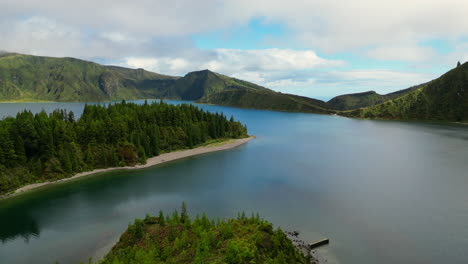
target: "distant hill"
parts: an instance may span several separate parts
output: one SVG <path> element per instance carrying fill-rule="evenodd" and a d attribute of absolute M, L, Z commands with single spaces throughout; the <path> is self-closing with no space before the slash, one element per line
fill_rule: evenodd
<path fill-rule="evenodd" d="M 325 104 L 328 108 L 342 111 L 349 110 L 371 106 L 379 104 L 396 98 L 415 90 L 422 85 L 418 85 L 410 88 L 387 94 L 383 95 L 379 94 L 374 91 L 342 95 L 333 98 Z"/>
<path fill-rule="evenodd" d="M 35 101 L 39 100 L 50 101 L 95 101 L 144 98 L 164 95 L 166 86 L 170 85 L 178 78 L 150 72 L 140 69 L 135 70 L 111 66 L 105 66 L 95 63 L 72 58 L 58 58 L 34 56 L 10 53 L 0 56 L 0 101 Z"/>
<path fill-rule="evenodd" d="M 281 94 L 255 84 L 206 70 L 192 72 L 182 77 L 169 76 L 151 72 L 141 69 L 131 69 L 114 66 L 104 66 L 92 62 L 71 58 L 57 58 L 8 53 L 3 53 L 0 57 L 0 101 L 99 101 L 129 99 L 157 98 L 191 100 L 207 103 L 244 107 L 288 111 L 327 113 L 331 112 L 324 109 L 325 103 L 321 101 L 293 95 Z"/>
<path fill-rule="evenodd" d="M 352 117 L 388 119 L 409 120 L 432 120 L 455 121 L 460 121 L 464 122 L 468 121 L 468 62 L 453 69 L 440 77 L 430 82 L 416 87 L 411 91 L 407 92 L 396 98 L 377 105 L 367 107 L 349 111 L 341 112 L 340 115 Z"/>
<path fill-rule="evenodd" d="M 182 77 L 164 75 L 140 69 L 131 69 L 114 66 L 106 66 L 91 62 L 72 58 L 55 58 L 0 52 L 0 101 L 98 101 L 142 99 L 154 99 L 159 98 L 189 100 L 204 103 L 247 108 L 297 112 L 304 112 L 326 114 L 338 114 L 350 117 L 395 119 L 467 121 L 468 117 L 467 88 L 468 90 L 468 63 L 461 65 L 436 80 L 392 93 L 381 95 L 373 91 L 338 96 L 327 102 L 301 96 L 280 93 L 255 84 L 206 70 L 191 72 Z"/>
<path fill-rule="evenodd" d="M 198 101 L 202 103 L 206 103 L 239 107 L 244 108 L 248 108 L 295 112 L 305 112 L 327 114 L 331 114 L 337 112 L 332 110 L 326 109 L 325 102 L 319 100 L 288 94 L 284 94 L 268 90 L 244 89 L 239 89 L 235 90 L 227 90 L 203 97 Z"/>
<path fill-rule="evenodd" d="M 245 90 L 249 89 L 258 90 L 270 90 L 249 82 L 230 77 L 207 70 L 203 70 L 189 73 L 182 78 L 178 79 L 175 83 L 174 89 L 171 90 L 171 97 L 179 97 L 185 100 L 197 100 L 210 95 L 227 90 Z"/>

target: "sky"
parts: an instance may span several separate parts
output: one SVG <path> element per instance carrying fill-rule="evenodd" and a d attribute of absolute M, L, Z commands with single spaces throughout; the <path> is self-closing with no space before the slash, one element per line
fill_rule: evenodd
<path fill-rule="evenodd" d="M 322 99 L 328 99 L 336 95 L 374 90 L 380 93 L 387 93 L 423 83 L 438 77 L 455 66 L 458 61 L 468 62 L 468 20 L 466 16 L 468 0 L 290 0 L 286 1 L 266 0 L 199 0 L 195 1 L 181 0 L 82 0 L 78 1 L 56 0 L 0 0 L 0 50 L 44 56 L 75 57 L 100 63 L 136 68 L 142 68 L 160 73 L 181 76 L 191 71 L 207 69 L 256 83 L 274 90 Z"/>

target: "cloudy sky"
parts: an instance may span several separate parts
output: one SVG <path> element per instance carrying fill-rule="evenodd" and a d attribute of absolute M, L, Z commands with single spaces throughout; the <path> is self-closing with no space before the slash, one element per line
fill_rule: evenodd
<path fill-rule="evenodd" d="M 373 90 L 385 93 L 415 85 L 437 77 L 455 66 L 457 61 L 468 61 L 468 20 L 466 16 L 468 0 L 290 0 L 286 1 L 266 0 L 170 0 L 82 0 L 78 1 L 56 0 L 0 0 L 0 50 L 40 55 L 77 57 L 102 63 L 145 69 L 171 75 L 183 75 L 190 71 L 207 69 L 254 82 L 279 91 L 326 99 L 339 94 Z"/>

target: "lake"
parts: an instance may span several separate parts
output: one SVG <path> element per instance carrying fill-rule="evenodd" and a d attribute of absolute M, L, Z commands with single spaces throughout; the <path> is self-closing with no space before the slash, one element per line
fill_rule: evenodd
<path fill-rule="evenodd" d="M 199 105 L 206 110 L 222 112 L 243 122 L 257 138 L 236 149 L 193 157 L 142 170 L 111 172 L 45 188 L 0 202 L 0 263 L 77 263 L 102 254 L 111 247 L 134 218 L 143 218 L 146 213 L 156 215 L 160 209 L 170 213 L 179 206 L 185 200 L 192 215 L 204 212 L 213 217 L 236 217 L 238 212 L 258 212 L 266 219 L 285 230 L 300 230 L 302 239 L 310 241 L 328 237 L 331 244 L 317 250 L 319 255 L 329 263 L 468 263 L 468 126 L 446 124 L 359 120 L 333 116 L 240 109 L 227 107 Z M 84 103 L 22 103 L 18 104 L 0 104 L 0 116 L 13 115 L 22 109 L 50 111 L 58 107 L 73 110 L 78 116 L 83 109 Z"/>

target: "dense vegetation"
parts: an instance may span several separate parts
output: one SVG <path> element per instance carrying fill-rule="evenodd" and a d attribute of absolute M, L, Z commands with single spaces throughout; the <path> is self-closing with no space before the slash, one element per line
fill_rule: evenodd
<path fill-rule="evenodd" d="M 329 114 L 339 113 L 344 116 L 370 118 L 466 121 L 468 112 L 466 87 L 467 64 L 457 64 L 456 68 L 438 79 L 427 83 L 384 95 L 372 91 L 338 96 L 326 102 L 310 98 L 276 92 L 249 82 L 229 77 L 207 70 L 192 72 L 182 77 L 174 77 L 150 72 L 140 69 L 136 70 L 113 66 L 105 66 L 94 63 L 71 58 L 55 58 L 3 53 L 0 57 L 0 101 L 33 101 L 38 100 L 61 101 L 96 101 L 122 99 L 155 98 L 194 100 L 198 102 L 238 107 L 284 111 Z"/>
<path fill-rule="evenodd" d="M 376 118 L 406 120 L 430 120 L 453 121 L 465 122 L 468 121 L 468 62 L 448 72 L 439 78 L 423 85 L 419 86 L 414 90 L 394 99 L 378 105 L 368 107 L 340 113 L 343 115 L 351 117 Z"/>
<path fill-rule="evenodd" d="M 341 95 L 333 98 L 326 103 L 326 107 L 333 109 L 342 111 L 356 109 L 375 105 L 380 104 L 385 102 L 399 97 L 405 94 L 415 90 L 422 85 L 418 85 L 410 88 L 398 91 L 383 95 L 379 94 L 374 91 L 371 91 L 360 93 Z"/>
<path fill-rule="evenodd" d="M 240 90 L 227 90 L 210 95 L 202 98 L 198 102 L 246 108 L 263 109 L 281 111 L 318 113 L 323 114 L 330 114 L 335 113 L 335 111 L 327 109 L 323 101 L 295 95 L 278 93 L 270 90 L 263 90 L 244 89 Z"/>
<path fill-rule="evenodd" d="M 197 100 L 205 96 L 228 89 L 250 89 L 269 90 L 255 84 L 229 77 L 206 70 L 189 73 L 183 77 L 176 77 L 158 74 L 140 69 L 131 69 L 113 66 L 105 66 L 90 62 L 72 58 L 57 58 L 25 55 L 19 54 L 2 54 L 0 58 L 0 101 L 33 101 L 38 100 L 61 101 L 92 101 L 152 98 L 162 98 L 192 100 Z"/>
<path fill-rule="evenodd" d="M 10 117 L 0 121 L 0 195 L 27 184 L 37 182 L 54 180 L 70 176 L 76 173 L 101 168 L 131 165 L 145 162 L 148 157 L 155 156 L 163 152 L 193 147 L 213 139 L 247 137 L 246 127 L 232 119 L 228 120 L 223 114 L 205 112 L 194 105 L 170 105 L 162 102 L 158 103 L 140 105 L 123 102 L 106 106 L 86 105 L 82 116 L 76 121 L 73 113 L 58 109 L 49 115 L 43 112 L 34 115 L 29 111 L 18 113 L 16 117 Z"/>
<path fill-rule="evenodd" d="M 174 82 L 176 77 L 162 75 L 139 69 L 135 70 L 109 66 L 104 66 L 91 62 L 70 58 L 58 58 L 34 56 L 15 54 L 4 55 L 0 59 L 0 101 L 35 101 L 39 100 L 54 101 L 94 101 L 164 97 L 165 89 L 163 89 Z"/>
<path fill-rule="evenodd" d="M 5 54 L 0 56 L 0 101 L 35 101 L 39 100 L 54 101 L 94 101 L 150 98 L 197 100 L 201 102 L 243 107 L 275 110 L 323 113 L 327 113 L 324 102 L 308 98 L 278 93 L 255 84 L 206 70 L 192 72 L 182 77 L 175 77 L 149 72 L 142 69 L 136 70 L 113 66 L 105 66 L 90 62 L 71 58 L 57 58 L 33 56 L 18 54 Z"/>
<path fill-rule="evenodd" d="M 249 82 L 230 77 L 207 70 L 198 71 L 189 73 L 175 83 L 175 87 L 170 92 L 170 98 L 179 98 L 187 100 L 198 100 L 216 93 L 228 90 L 249 90 L 272 91 L 268 89 Z"/>
<path fill-rule="evenodd" d="M 201 218 L 197 215 L 193 221 L 188 215 L 184 204 L 180 213 L 176 211 L 171 215 L 164 216 L 161 211 L 158 217 L 152 217 L 147 215 L 145 219 L 136 219 L 122 236 L 118 242 L 100 264 L 134 264 L 181 263 L 219 263 L 238 264 L 247 263 L 287 264 L 310 263 L 310 261 L 297 250 L 281 229 L 274 230 L 271 223 L 261 219 L 258 215 L 247 218 L 243 212 L 237 219 L 219 220 L 209 220 L 204 213 Z"/>

